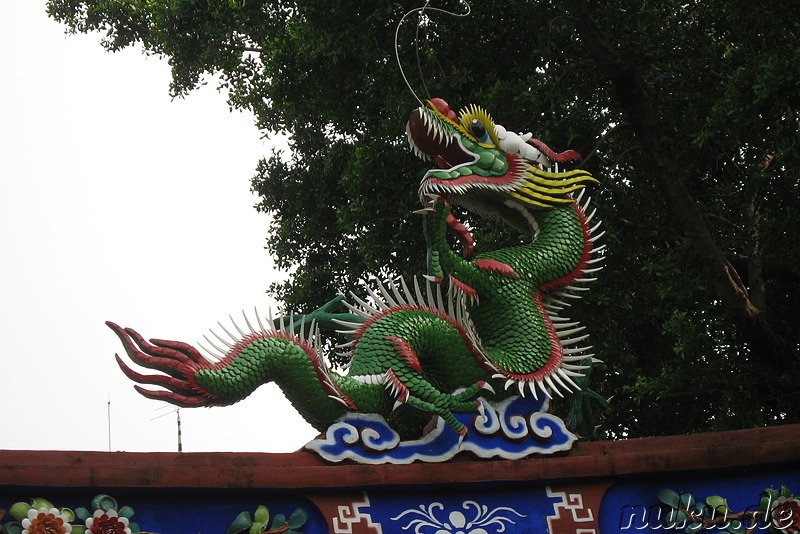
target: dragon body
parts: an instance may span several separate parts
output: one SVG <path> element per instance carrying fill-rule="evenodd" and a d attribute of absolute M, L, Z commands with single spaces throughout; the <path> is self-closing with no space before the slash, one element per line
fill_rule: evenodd
<path fill-rule="evenodd" d="M 482 398 L 499 400 L 514 395 L 538 397 L 578 393 L 593 359 L 581 342 L 586 338 L 578 324 L 560 316 L 560 311 L 583 289 L 598 258 L 589 216 L 574 194 L 594 180 L 586 171 L 557 172 L 558 163 L 577 157 L 574 152 L 556 154 L 539 141 L 507 131 L 474 105 L 456 115 L 442 99 L 435 99 L 411 113 L 406 133 L 416 154 L 435 161 L 436 167 L 426 173 L 419 188 L 428 254 L 428 274 L 409 283 L 403 279 L 373 283 L 366 297 L 338 298 L 308 316 L 264 322 L 244 316 L 244 325 L 219 336 L 221 360 L 210 360 L 189 344 L 164 340 L 144 340 L 136 331 L 108 323 L 120 338 L 130 358 L 139 365 L 159 372 L 148 376 L 133 370 L 117 355 L 121 368 L 135 382 L 162 387 L 156 390 L 136 387 L 143 395 L 185 407 L 225 405 L 240 401 L 265 382 L 275 381 L 306 420 L 321 432 L 349 412 L 380 414 L 402 438 L 419 437 L 435 415 L 463 436 L 468 430 L 453 414 L 483 412 Z M 530 244 L 473 255 L 473 239 L 466 227 L 450 211 L 454 204 L 480 216 L 497 218 L 533 236 Z M 350 340 L 343 348 L 350 361 L 346 375 L 332 371 L 323 355 L 320 329 L 335 324 Z M 461 247 L 451 245 L 446 234 L 455 235 Z M 332 312 L 335 306 L 347 306 L 342 312 Z"/>

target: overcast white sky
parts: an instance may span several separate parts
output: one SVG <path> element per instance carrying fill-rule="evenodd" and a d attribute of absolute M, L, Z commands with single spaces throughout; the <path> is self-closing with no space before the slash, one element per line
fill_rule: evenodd
<path fill-rule="evenodd" d="M 140 397 L 113 361 L 122 344 L 103 322 L 109 320 L 136 329 L 147 338 L 175 339 L 195 344 L 215 322 L 241 310 L 274 306 L 263 291 L 278 276 L 264 247 L 268 220 L 252 208 L 258 199 L 249 192 L 249 181 L 259 158 L 270 153 L 270 142 L 262 140 L 250 116 L 230 111 L 213 83 L 183 100 L 171 100 L 168 94 L 169 72 L 166 62 L 131 49 L 117 54 L 104 53 L 97 36 L 64 36 L 63 27 L 46 17 L 44 0 L 0 2 L 0 293 L 0 449 L 108 450 L 107 400 L 111 399 L 111 449 L 137 451 L 174 451 L 177 447 L 176 417 L 162 403 Z M 186 452 L 219 450 L 285 452 L 296 450 L 315 435 L 272 384 L 231 408 L 181 409 L 183 448 Z"/>

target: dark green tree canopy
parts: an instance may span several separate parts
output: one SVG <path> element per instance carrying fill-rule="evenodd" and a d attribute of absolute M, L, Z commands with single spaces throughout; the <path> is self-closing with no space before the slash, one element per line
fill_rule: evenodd
<path fill-rule="evenodd" d="M 681 433 L 800 421 L 800 362 L 800 247 L 794 245 L 800 207 L 799 139 L 800 77 L 800 5 L 778 1 L 747 2 L 733 0 L 589 3 L 585 0 L 539 1 L 474 2 L 470 17 L 456 18 L 433 12 L 410 17 L 399 33 L 399 55 L 414 87 L 424 97 L 441 96 L 457 108 L 473 102 L 489 110 L 497 122 L 516 131 L 530 131 L 558 150 L 572 148 L 586 155 L 582 164 L 603 182 L 592 192 L 607 229 L 607 267 L 576 312 L 590 327 L 598 356 L 606 362 L 594 375 L 594 388 L 614 400 L 598 432 L 608 437 Z M 173 69 L 172 94 L 187 95 L 210 74 L 217 74 L 233 108 L 252 110 L 263 133 L 288 132 L 292 151 L 287 161 L 277 154 L 259 162 L 251 185 L 261 198 L 257 208 L 273 215 L 266 243 L 281 268 L 295 268 L 293 279 L 272 289 L 293 311 L 310 311 L 371 273 L 380 276 L 423 273 L 424 257 L 420 223 L 409 213 L 417 208 L 416 189 L 425 167 L 406 147 L 403 128 L 409 111 L 418 105 L 395 64 L 394 29 L 403 15 L 419 4 L 407 2 L 301 2 L 258 0 L 48 0 L 49 14 L 75 32 L 99 31 L 109 51 L 140 44 L 146 52 L 167 57 Z M 481 221 L 471 221 L 480 230 L 478 247 L 494 247 L 524 239 L 510 230 Z M 440 7 L 463 13 L 465 6 L 450 0 Z"/>

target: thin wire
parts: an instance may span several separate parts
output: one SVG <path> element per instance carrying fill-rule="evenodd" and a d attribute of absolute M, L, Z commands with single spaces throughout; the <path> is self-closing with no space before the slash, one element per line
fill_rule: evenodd
<path fill-rule="evenodd" d="M 418 22 L 415 29 L 415 36 L 414 40 L 415 50 L 415 57 L 417 65 L 417 69 L 419 77 L 419 81 L 421 82 L 425 95 L 430 99 L 430 93 L 426 83 L 421 61 L 420 56 L 419 36 L 422 25 L 422 18 L 424 15 L 425 8 L 429 7 L 430 0 L 427 0 L 420 13 Z M 427 31 L 426 36 L 427 38 Z"/>
<path fill-rule="evenodd" d="M 456 17 L 465 17 L 470 15 L 471 11 L 471 5 L 465 0 L 460 0 L 466 7 L 466 13 L 456 13 L 444 9 L 429 6 L 430 0 L 426 0 L 425 6 L 413 9 L 404 14 L 398 23 L 396 28 L 394 41 L 396 61 L 402 77 L 411 93 L 420 104 L 424 104 L 415 91 L 406 76 L 401 63 L 399 52 L 399 34 L 400 28 L 407 17 L 414 13 L 419 12 L 421 17 L 426 10 L 439 12 Z M 421 74 L 421 69 L 417 47 L 417 61 Z M 423 85 L 427 93 L 427 89 L 423 79 Z M 418 37 L 419 22 L 417 28 L 417 35 Z"/>

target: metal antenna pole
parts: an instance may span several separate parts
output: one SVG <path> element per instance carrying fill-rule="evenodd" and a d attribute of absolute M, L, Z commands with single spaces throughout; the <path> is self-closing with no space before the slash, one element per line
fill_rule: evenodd
<path fill-rule="evenodd" d="M 177 410 L 176 408 L 177 420 L 177 428 L 178 448 L 178 452 L 182 452 L 181 428 L 180 409 L 180 408 L 178 408 Z"/>
<path fill-rule="evenodd" d="M 111 434 L 111 404 L 110 393 L 109 391 L 107 402 L 107 416 L 108 438 L 108 450 L 110 453 L 112 449 Z"/>

